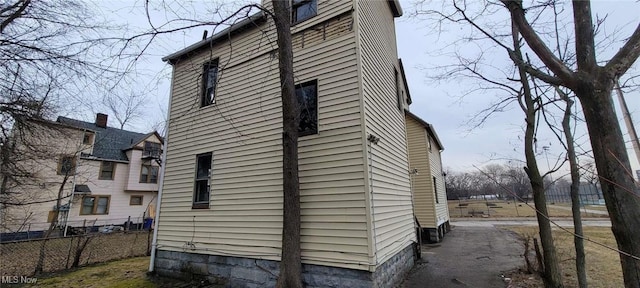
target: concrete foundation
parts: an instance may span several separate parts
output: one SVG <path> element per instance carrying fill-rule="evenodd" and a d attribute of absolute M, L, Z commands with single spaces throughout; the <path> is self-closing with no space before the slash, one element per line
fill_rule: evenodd
<path fill-rule="evenodd" d="M 448 233 L 451 229 L 449 221 L 447 221 L 435 228 L 422 228 L 422 239 L 423 243 L 436 243 L 441 242 L 444 237 L 446 233 Z"/>
<path fill-rule="evenodd" d="M 274 287 L 279 273 L 279 262 L 275 261 L 226 256 L 158 250 L 155 265 L 155 270 L 158 275 L 186 280 L 202 280 L 211 284 L 222 285 L 226 287 Z M 414 245 L 409 245 L 378 267 L 375 272 L 318 265 L 303 264 L 303 280 L 305 287 L 326 287 L 373 288 L 393 287 L 397 286 L 414 265 L 415 261 Z"/>

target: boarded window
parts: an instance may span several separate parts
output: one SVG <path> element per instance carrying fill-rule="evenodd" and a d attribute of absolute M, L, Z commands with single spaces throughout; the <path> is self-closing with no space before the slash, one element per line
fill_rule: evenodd
<path fill-rule="evenodd" d="M 99 179 L 102 180 L 113 180 L 114 176 L 115 167 L 115 163 L 113 162 L 106 161 L 102 161 L 99 175 Z"/>
<path fill-rule="evenodd" d="M 298 133 L 299 131 L 299 136 L 304 136 L 318 133 L 318 108 L 317 81 L 314 80 L 297 85 L 295 91 L 298 102 L 300 115 Z"/>
<path fill-rule="evenodd" d="M 110 200 L 110 196 L 84 196 L 82 200 L 82 205 L 80 215 L 104 215 L 108 214 L 109 204 Z"/>
<path fill-rule="evenodd" d="M 193 204 L 193 208 L 208 208 L 209 204 L 210 192 L 210 181 L 212 161 L 212 153 L 204 153 L 196 156 L 196 169 L 195 182 Z"/>
<path fill-rule="evenodd" d="M 139 206 L 143 204 L 143 196 L 141 195 L 132 195 L 130 198 L 130 204 L 128 205 L 135 206 Z"/>
<path fill-rule="evenodd" d="M 218 69 L 218 64 L 217 60 L 204 64 L 203 73 L 203 86 L 201 98 L 201 107 L 208 106 L 215 103 L 215 93 L 217 81 Z"/>
<path fill-rule="evenodd" d="M 317 0 L 292 0 L 292 23 L 298 23 L 313 17 L 313 16 L 317 15 Z"/>

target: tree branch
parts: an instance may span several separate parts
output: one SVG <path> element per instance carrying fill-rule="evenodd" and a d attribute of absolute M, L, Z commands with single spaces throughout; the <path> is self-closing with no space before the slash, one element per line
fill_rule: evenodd
<path fill-rule="evenodd" d="M 545 44 L 533 29 L 525 17 L 522 2 L 518 0 L 514 1 L 506 0 L 501 0 L 505 7 L 510 11 L 512 20 L 514 21 L 517 26 L 520 33 L 529 46 L 549 69 L 562 81 L 561 85 L 573 88 L 575 80 L 574 73 L 559 59 L 553 53 Z"/>
<path fill-rule="evenodd" d="M 612 76 L 617 77 L 623 75 L 640 56 L 640 24 L 638 24 L 635 31 L 625 44 L 613 57 L 605 66 L 605 71 Z"/>
<path fill-rule="evenodd" d="M 578 0 L 572 0 L 573 8 L 573 13 L 575 33 L 575 46 L 577 65 L 579 71 L 585 71 L 591 74 L 597 67 L 595 52 L 594 37 L 594 32 L 592 23 L 592 19 L 590 1 Z"/>

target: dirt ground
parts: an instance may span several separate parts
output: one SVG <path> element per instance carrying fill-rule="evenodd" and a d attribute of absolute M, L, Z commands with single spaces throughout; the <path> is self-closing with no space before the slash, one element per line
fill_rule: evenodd
<path fill-rule="evenodd" d="M 425 245 L 422 251 L 422 258 L 401 286 L 405 288 L 420 288 L 424 287 L 437 288 L 460 287 L 471 287 L 484 288 L 505 287 L 509 284 L 504 278 L 506 273 L 524 265 L 523 247 L 514 232 L 508 231 L 491 226 L 489 227 L 453 227 L 452 231 L 446 235 L 441 243 Z"/>

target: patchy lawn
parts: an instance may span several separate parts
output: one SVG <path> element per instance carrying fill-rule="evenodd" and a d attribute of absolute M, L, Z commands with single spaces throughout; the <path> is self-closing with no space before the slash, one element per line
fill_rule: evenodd
<path fill-rule="evenodd" d="M 83 267 L 73 271 L 62 272 L 38 278 L 36 285 L 25 287 L 72 288 L 94 288 L 101 287 L 120 288 L 185 287 L 193 287 L 187 283 L 171 279 L 147 276 L 147 272 L 149 263 L 149 257 L 138 257 L 127 259 L 114 261 Z"/>
<path fill-rule="evenodd" d="M 624 286 L 618 253 L 593 243 L 585 241 L 585 247 L 587 271 L 587 280 L 589 287 L 624 287 Z M 575 250 L 572 235 L 554 227 L 553 233 L 556 246 L 563 273 L 564 281 L 566 287 L 578 287 L 577 283 L 575 265 Z M 604 244 L 610 247 L 616 247 L 616 243 L 610 228 L 606 227 L 584 227 L 584 236 L 596 242 Z M 513 277 L 516 282 L 525 282 L 525 285 L 515 287 L 541 287 L 543 286 L 540 279 L 531 275 L 521 274 Z M 538 227 L 507 227 L 506 229 L 513 231 L 521 235 L 525 235 L 538 237 Z M 531 261 L 536 261 L 532 257 Z"/>
<path fill-rule="evenodd" d="M 530 201 L 528 205 L 522 202 L 518 202 L 499 200 L 461 200 L 449 200 L 448 203 L 450 216 L 454 218 L 467 217 L 488 217 L 492 218 L 517 217 L 535 217 L 535 211 L 533 208 L 533 203 Z M 548 207 L 549 213 L 551 217 L 571 217 L 571 211 L 552 207 Z M 605 218 L 609 216 L 605 215 L 581 212 L 582 217 L 594 217 Z"/>

